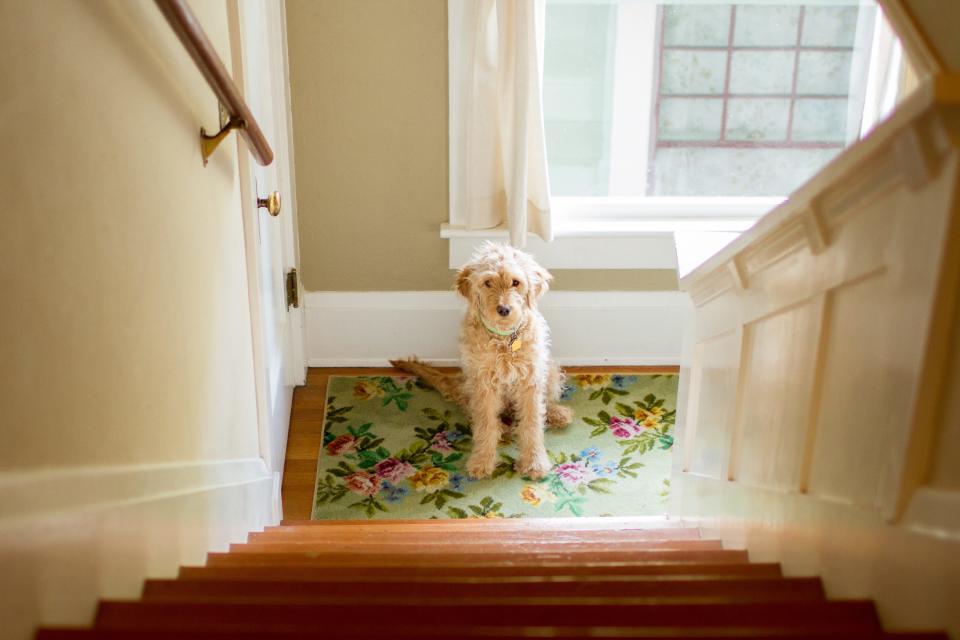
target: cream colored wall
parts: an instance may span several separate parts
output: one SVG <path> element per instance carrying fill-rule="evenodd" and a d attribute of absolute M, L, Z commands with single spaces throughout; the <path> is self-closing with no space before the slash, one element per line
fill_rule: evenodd
<path fill-rule="evenodd" d="M 249 313 L 235 143 L 231 137 L 204 169 L 198 150 L 198 127 L 217 128 L 217 102 L 152 2 L 0 0 L 0 120 L 3 241 L 0 264 L 3 312 L 0 316 L 0 435 L 0 637 L 26 637 L 35 622 L 83 622 L 91 615 L 97 594 L 134 595 L 145 573 L 171 573 L 179 562 L 200 560 L 205 549 L 234 539 L 269 516 L 271 480 L 259 458 Z M 193 6 L 225 61 L 231 60 L 224 0 L 197 0 Z"/>
<path fill-rule="evenodd" d="M 306 289 L 316 291 L 449 290 L 454 273 L 448 269 L 448 242 L 438 237 L 441 223 L 448 221 L 446 0 L 287 0 L 288 33 L 302 277 Z M 555 290 L 676 290 L 676 274 L 668 270 L 556 271 Z"/>
<path fill-rule="evenodd" d="M 198 155 L 197 127 L 217 127 L 217 103 L 197 72 L 184 64 L 179 45 L 153 5 L 118 2 L 7 2 L 0 26 L 0 58 L 5 87 L 0 133 L 4 149 L 0 184 L 4 197 L 4 250 L 0 252 L 5 308 L 0 318 L 0 361 L 4 362 L 0 405 L 4 406 L 5 446 L 0 447 L 0 470 L 97 464 L 218 458 L 257 455 L 253 377 L 235 146 L 227 143 L 205 170 Z M 198 2 L 201 17 L 221 51 L 229 51 L 224 2 Z"/>
<path fill-rule="evenodd" d="M 670 513 L 702 524 L 707 533 L 749 548 L 753 560 L 781 562 L 787 574 L 821 575 L 831 597 L 875 599 L 882 621 L 893 630 L 933 628 L 960 634 L 960 487 L 958 483 L 957 382 L 960 378 L 960 308 L 960 145 L 960 78 L 950 77 L 921 88 L 866 139 L 853 146 L 777 209 L 682 281 L 696 307 L 682 374 Z"/>

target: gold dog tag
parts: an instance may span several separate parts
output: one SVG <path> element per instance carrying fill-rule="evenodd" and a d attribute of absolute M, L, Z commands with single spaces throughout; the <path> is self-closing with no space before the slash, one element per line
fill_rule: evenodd
<path fill-rule="evenodd" d="M 522 341 L 518 338 L 512 342 L 511 347 L 511 351 L 515 352 L 519 351 L 522 346 Z"/>

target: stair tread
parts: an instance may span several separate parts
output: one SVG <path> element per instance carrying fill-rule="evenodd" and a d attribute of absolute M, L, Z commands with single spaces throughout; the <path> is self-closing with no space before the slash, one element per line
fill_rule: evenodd
<path fill-rule="evenodd" d="M 695 528 L 611 529 L 587 530 L 514 530 L 508 529 L 482 530 L 470 529 L 469 536 L 464 536 L 464 527 L 444 527 L 433 524 L 429 530 L 431 543 L 448 539 L 467 544 L 476 541 L 520 541 L 524 540 L 539 541 L 618 541 L 671 539 L 676 540 L 695 540 L 701 538 L 700 530 Z M 423 543 L 424 531 L 414 525 L 392 525 L 384 526 L 369 524 L 363 527 L 336 527 L 294 526 L 275 528 L 268 528 L 261 532 L 251 532 L 249 540 L 279 541 L 286 539 L 326 539 L 379 542 L 384 541 L 384 535 L 388 533 L 390 542 L 408 540 Z"/>
<path fill-rule="evenodd" d="M 299 551 L 291 552 L 266 552 L 258 551 L 208 554 L 208 566 L 234 566 L 248 564 L 283 566 L 300 565 L 405 567 L 410 566 L 516 566 L 520 565 L 539 566 L 562 564 L 594 565 L 607 564 L 623 565 L 649 563 L 719 563 L 746 562 L 749 558 L 744 550 L 624 550 L 542 552 L 517 550 L 499 553 L 438 550 L 434 551 L 425 546 L 417 555 L 376 552 Z"/>
<path fill-rule="evenodd" d="M 432 532 L 449 528 L 462 529 L 533 531 L 644 530 L 671 528 L 696 528 L 681 521 L 663 517 L 628 516 L 624 517 L 575 517 L 553 518 L 507 518 L 497 519 L 475 518 L 460 519 L 450 518 L 431 520 L 405 519 L 384 519 L 373 522 L 361 520 L 283 520 L 278 527 L 268 527 L 267 531 L 284 527 L 338 528 L 347 529 L 364 529 L 383 528 L 396 529 L 413 528 Z"/>
<path fill-rule="evenodd" d="M 556 542 L 532 540 L 502 540 L 498 542 L 467 542 L 456 540 L 441 542 L 431 541 L 427 546 L 422 538 L 406 542 L 387 541 L 371 542 L 353 540 L 349 541 L 287 540 L 259 540 L 230 545 L 230 552 L 248 553 L 253 552 L 295 552 L 328 551 L 333 548 L 342 553 L 401 553 L 428 548 L 431 553 L 528 553 L 557 552 L 582 554 L 599 551 L 616 552 L 655 550 L 722 550 L 723 546 L 720 540 L 660 540 L 566 541 Z"/>

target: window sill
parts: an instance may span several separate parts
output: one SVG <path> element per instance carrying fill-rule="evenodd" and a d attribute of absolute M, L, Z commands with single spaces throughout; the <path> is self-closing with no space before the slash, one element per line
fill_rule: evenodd
<path fill-rule="evenodd" d="M 555 198 L 554 203 L 554 242 L 547 243 L 531 233 L 527 248 L 546 268 L 563 269 L 670 269 L 687 271 L 754 224 L 760 217 L 781 203 L 783 198 L 601 198 Z M 440 236 L 449 240 L 449 267 L 457 269 L 467 262 L 477 245 L 485 240 L 506 241 L 509 235 L 505 226 L 481 230 L 468 230 L 462 225 L 442 224 Z"/>

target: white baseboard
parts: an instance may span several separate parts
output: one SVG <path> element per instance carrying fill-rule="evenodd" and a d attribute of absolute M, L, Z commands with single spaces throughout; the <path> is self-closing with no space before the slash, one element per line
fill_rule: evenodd
<path fill-rule="evenodd" d="M 454 365 L 459 362 L 457 337 L 465 303 L 453 292 L 427 291 L 423 292 L 308 292 L 305 297 L 308 364 L 313 367 L 355 367 L 388 366 L 390 359 L 412 355 L 437 364 Z M 682 327 L 691 306 L 685 292 L 566 292 L 548 292 L 539 306 L 551 327 L 554 357 L 563 365 L 677 365 L 680 361 Z"/>

